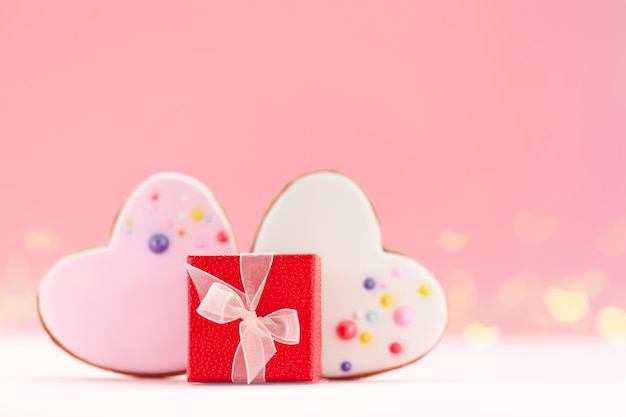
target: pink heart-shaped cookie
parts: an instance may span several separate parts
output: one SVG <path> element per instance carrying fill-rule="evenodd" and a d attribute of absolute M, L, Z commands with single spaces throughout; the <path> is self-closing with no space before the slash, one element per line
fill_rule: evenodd
<path fill-rule="evenodd" d="M 433 348 L 442 336 L 447 322 L 447 307 L 443 289 L 435 278 L 414 260 L 400 253 L 386 251 L 382 246 L 380 227 L 372 206 L 360 187 L 347 177 L 335 172 L 322 171 L 304 175 L 287 186 L 270 207 L 258 231 L 252 252 L 315 253 L 322 257 L 322 371 L 325 378 L 350 378 L 369 375 L 397 368 L 418 360 Z"/>
<path fill-rule="evenodd" d="M 185 262 L 189 254 L 235 254 L 237 249 L 230 226 L 219 204 L 209 189 L 195 179 L 178 173 L 159 173 L 145 180 L 129 197 L 119 212 L 113 226 L 110 241 L 107 246 L 89 248 L 65 257 L 55 264 L 42 281 L 38 293 L 38 307 L 41 320 L 46 330 L 57 344 L 75 357 L 98 367 L 121 373 L 139 376 L 164 376 L 185 373 L 187 359 L 187 292 Z"/>

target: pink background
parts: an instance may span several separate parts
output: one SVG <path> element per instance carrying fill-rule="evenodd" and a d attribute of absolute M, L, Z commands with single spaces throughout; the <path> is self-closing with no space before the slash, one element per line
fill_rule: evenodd
<path fill-rule="evenodd" d="M 57 258 L 88 245 L 106 242 L 114 215 L 129 192 L 146 177 L 158 171 L 179 171 L 198 177 L 214 191 L 226 209 L 242 250 L 248 250 L 265 209 L 285 184 L 305 171 L 331 167 L 350 175 L 364 188 L 375 206 L 381 222 L 385 246 L 407 252 L 439 276 L 448 293 L 451 312 L 450 332 L 467 332 L 469 323 L 498 327 L 502 332 L 596 332 L 598 315 L 606 306 L 626 310 L 626 7 L 623 1 L 525 1 L 521 2 L 383 1 L 112 2 L 0 0 L 0 189 L 3 195 L 0 212 L 0 328 L 37 325 L 33 299 L 39 280 Z"/>

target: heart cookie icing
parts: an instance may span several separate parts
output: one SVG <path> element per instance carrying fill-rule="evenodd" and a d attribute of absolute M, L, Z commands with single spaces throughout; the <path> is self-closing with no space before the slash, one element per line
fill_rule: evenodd
<path fill-rule="evenodd" d="M 415 361 L 430 351 L 443 335 L 447 320 L 447 309 L 444 291 L 434 276 L 414 260 L 402 254 L 385 250 L 382 245 L 380 227 L 371 203 L 358 185 L 344 175 L 335 172 L 323 171 L 304 175 L 287 186 L 270 207 L 258 231 L 252 252 L 303 253 L 317 253 L 322 259 L 322 371 L 325 378 L 350 378 L 374 374 L 400 367 Z"/>
<path fill-rule="evenodd" d="M 145 180 L 129 197 L 119 212 L 113 226 L 109 245 L 89 248 L 65 257 L 55 264 L 41 282 L 38 294 L 38 307 L 41 320 L 46 330 L 57 344 L 74 356 L 93 365 L 116 372 L 140 376 L 163 376 L 185 373 L 187 361 L 187 312 L 186 257 L 191 254 L 235 254 L 237 249 L 229 223 L 219 204 L 209 189 L 193 178 L 178 173 L 159 173 Z"/>

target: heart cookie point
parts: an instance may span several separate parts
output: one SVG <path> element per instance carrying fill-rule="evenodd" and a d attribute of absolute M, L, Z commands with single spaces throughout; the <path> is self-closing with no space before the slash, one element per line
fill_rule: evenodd
<path fill-rule="evenodd" d="M 232 237 L 232 232 L 219 204 L 210 191 L 199 181 L 181 174 L 161 173 L 148 178 L 129 197 L 117 215 L 108 245 L 86 249 L 63 258 L 54 265 L 41 282 L 38 293 L 38 306 L 41 322 L 56 344 L 77 358 L 104 369 L 136 376 L 165 376 L 183 373 L 186 369 L 187 351 L 187 303 L 185 261 L 188 253 L 237 253 L 233 238 L 223 243 L 214 237 L 221 231 Z M 212 222 L 196 221 L 191 213 L 199 208 L 212 215 Z M 186 230 L 183 236 L 176 234 L 177 230 Z"/>
<path fill-rule="evenodd" d="M 365 376 L 397 368 L 416 361 L 430 351 L 442 337 L 447 321 L 447 307 L 443 289 L 434 276 L 414 260 L 401 253 L 388 251 L 383 248 L 379 223 L 370 201 L 357 184 L 347 177 L 336 172 L 323 171 L 304 175 L 287 186 L 270 207 L 258 231 L 252 252 L 315 253 L 322 258 L 322 336 L 324 343 L 322 350 L 323 377 L 335 379 Z"/>

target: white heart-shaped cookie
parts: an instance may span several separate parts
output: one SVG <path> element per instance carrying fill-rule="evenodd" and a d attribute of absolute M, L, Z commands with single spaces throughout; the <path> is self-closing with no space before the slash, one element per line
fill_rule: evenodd
<path fill-rule="evenodd" d="M 382 246 L 380 226 L 370 201 L 358 185 L 344 175 L 329 170 L 304 175 L 288 185 L 272 204 L 259 227 L 252 252 L 301 253 L 316 253 L 322 258 L 322 369 L 325 378 L 350 378 L 371 375 L 404 366 L 421 358 L 433 348 L 443 335 L 447 320 L 447 307 L 444 291 L 434 276 L 414 260 L 403 254 L 386 250 Z"/>
<path fill-rule="evenodd" d="M 57 262 L 40 283 L 38 295 L 39 314 L 45 329 L 59 346 L 74 356 L 95 366 L 121 373 L 139 376 L 163 376 L 184 373 L 187 365 L 187 291 L 185 263 L 189 254 L 235 254 L 237 249 L 230 226 L 219 204 L 209 189 L 196 179 L 178 173 L 161 173 L 148 178 L 130 196 L 121 209 L 114 223 L 108 245 L 89 248 L 65 257 Z"/>

